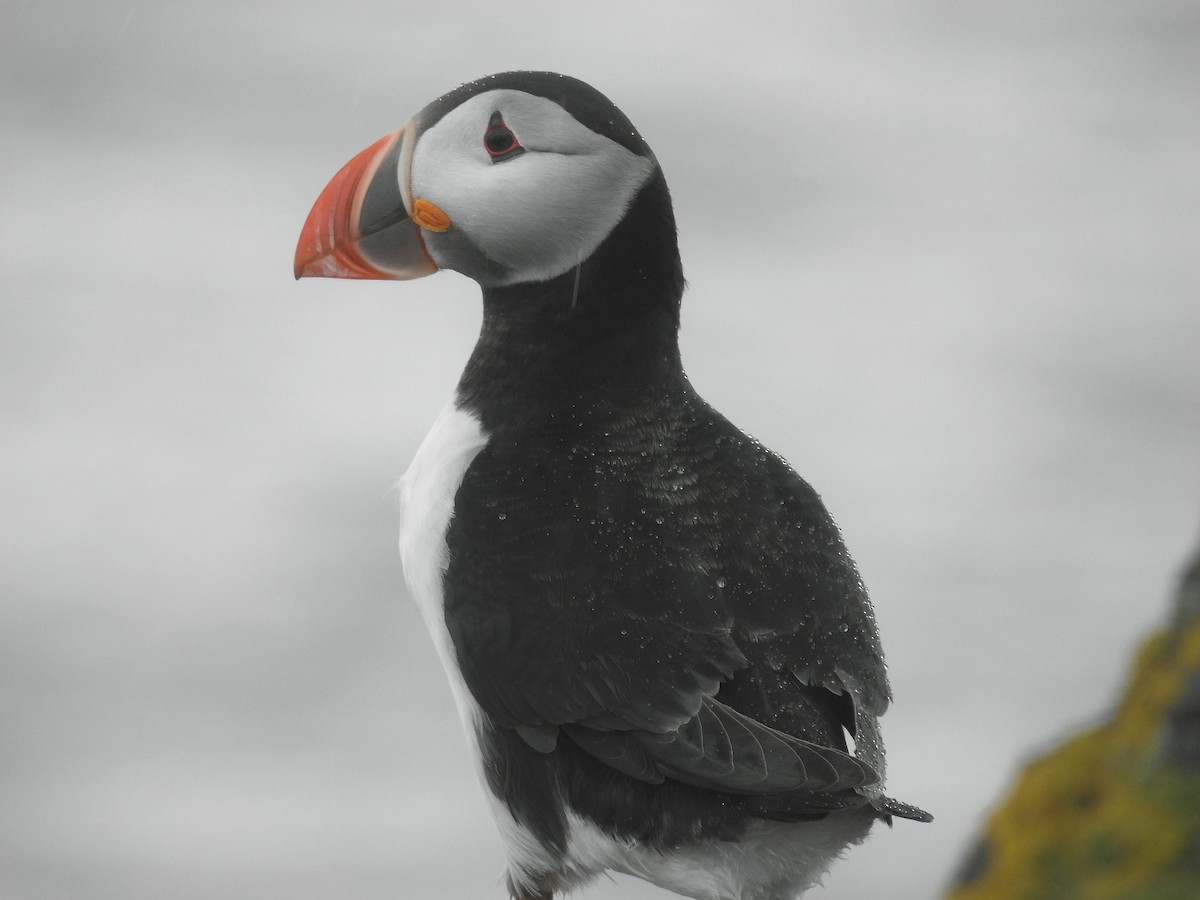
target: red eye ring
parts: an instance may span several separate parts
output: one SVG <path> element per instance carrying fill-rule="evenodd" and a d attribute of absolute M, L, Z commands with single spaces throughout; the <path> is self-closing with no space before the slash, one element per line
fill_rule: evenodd
<path fill-rule="evenodd" d="M 505 123 L 499 111 L 492 114 L 483 138 L 484 148 L 493 162 L 499 162 L 521 154 L 524 150 L 516 136 Z"/>

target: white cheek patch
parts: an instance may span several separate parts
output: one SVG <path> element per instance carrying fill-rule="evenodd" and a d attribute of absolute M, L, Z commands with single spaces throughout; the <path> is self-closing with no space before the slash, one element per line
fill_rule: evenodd
<path fill-rule="evenodd" d="M 448 214 L 456 230 L 488 258 L 505 267 L 511 274 L 490 285 L 542 280 L 558 276 L 590 256 L 623 217 L 634 197 L 652 173 L 655 163 L 586 128 L 555 102 L 519 91 L 500 89 L 471 97 L 420 136 L 414 151 L 411 171 L 412 195 L 432 201 Z M 491 115 L 498 111 L 527 152 L 500 162 L 493 162 L 482 143 Z M 428 250 L 439 265 L 479 278 L 467 261 L 454 258 L 455 239 L 426 233 Z"/>

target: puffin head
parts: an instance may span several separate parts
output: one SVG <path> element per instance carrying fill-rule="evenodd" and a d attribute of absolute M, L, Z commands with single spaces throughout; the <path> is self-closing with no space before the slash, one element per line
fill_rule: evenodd
<path fill-rule="evenodd" d="M 605 255 L 637 262 L 652 231 L 670 231 L 657 239 L 668 242 L 678 268 L 673 217 L 665 184 L 653 153 L 623 113 L 597 90 L 576 79 L 545 72 L 509 72 L 466 83 L 428 105 L 412 119 L 358 154 L 336 174 L 317 200 L 303 228 L 295 256 L 295 276 L 410 280 L 443 269 L 455 270 L 477 281 L 487 290 L 556 279 L 576 270 L 608 241 L 637 202 L 645 220 Z"/>

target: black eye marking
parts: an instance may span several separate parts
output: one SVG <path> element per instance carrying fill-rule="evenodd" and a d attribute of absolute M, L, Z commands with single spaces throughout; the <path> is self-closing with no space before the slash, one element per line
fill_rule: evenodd
<path fill-rule="evenodd" d="M 500 112 L 495 110 L 491 116 L 483 140 L 484 146 L 493 162 L 501 162 L 519 156 L 525 152 L 525 148 L 521 146 L 515 134 L 506 125 Z"/>

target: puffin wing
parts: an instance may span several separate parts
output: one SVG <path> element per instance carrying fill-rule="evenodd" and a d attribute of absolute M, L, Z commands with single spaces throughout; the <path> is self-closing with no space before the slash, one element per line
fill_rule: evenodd
<path fill-rule="evenodd" d="M 878 780 L 870 765 L 847 755 L 839 724 L 809 704 L 806 720 L 788 698 L 812 687 L 835 696 L 855 691 L 873 707 L 886 706 L 886 682 L 869 604 L 839 534 L 813 491 L 786 464 L 712 411 L 687 387 L 597 428 L 580 420 L 544 423 L 535 439 L 507 440 L 499 434 L 475 457 L 458 491 L 448 534 L 448 564 L 444 585 L 446 622 L 464 680 L 483 712 L 498 726 L 517 730 L 528 745 L 545 752 L 554 747 L 559 727 L 591 755 L 634 777 L 653 782 L 668 778 L 714 789 L 751 793 L 844 790 Z M 765 680 L 768 690 L 738 688 Z"/>
<path fill-rule="evenodd" d="M 702 788 L 742 794 L 809 793 L 835 793 L 877 782 L 878 776 L 869 765 L 841 751 L 809 742 L 764 725 L 709 697 L 702 702 L 699 713 L 674 732 L 605 732 L 569 725 L 566 734 L 591 756 L 638 779 L 658 784 L 667 777 Z"/>

